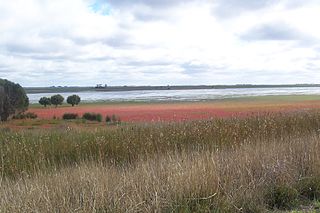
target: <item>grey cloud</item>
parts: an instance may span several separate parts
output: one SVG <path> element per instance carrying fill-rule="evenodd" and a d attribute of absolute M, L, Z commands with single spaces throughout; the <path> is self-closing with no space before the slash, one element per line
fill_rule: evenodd
<path fill-rule="evenodd" d="M 156 60 L 151 60 L 145 61 L 141 60 L 137 60 L 126 58 L 122 58 L 120 62 L 119 60 L 118 63 L 119 65 L 132 66 L 142 67 L 145 66 L 165 66 L 174 64 L 174 62 L 165 60 L 166 59 Z"/>
<path fill-rule="evenodd" d="M 106 1 L 100 0 L 101 3 L 108 3 L 114 6 L 131 7 L 134 5 L 140 4 L 145 5 L 152 7 L 166 7 L 179 4 L 195 1 L 196 0 L 134 0 L 136 1 L 128 0 L 112 0 Z"/>
<path fill-rule="evenodd" d="M 58 42 L 51 41 L 49 42 L 42 42 L 39 44 L 28 44 L 28 42 L 19 41 L 21 42 L 10 41 L 3 45 L 3 47 L 0 53 L 5 55 L 9 55 L 16 58 L 25 59 L 31 59 L 37 61 L 51 61 L 56 63 L 59 62 L 69 61 L 78 62 L 90 61 L 99 60 L 110 60 L 110 57 L 103 56 L 95 57 L 87 56 L 79 50 L 84 44 L 72 42 L 74 43 L 70 46 L 61 44 Z M 91 44 L 99 41 L 93 41 L 88 43 L 86 44 Z M 100 40 L 101 44 L 104 42 Z"/>
<path fill-rule="evenodd" d="M 116 35 L 112 37 L 104 40 L 104 43 L 110 46 L 115 47 L 129 47 L 133 45 L 131 43 L 127 41 L 127 38 L 123 36 Z"/>
<path fill-rule="evenodd" d="M 61 30 L 57 30 L 58 32 L 53 31 L 51 30 L 39 33 L 40 36 L 45 39 L 50 40 L 63 39 L 63 40 L 71 43 L 80 47 L 82 46 L 100 43 L 112 47 L 126 47 L 126 48 L 132 45 L 129 41 L 130 40 L 130 36 L 126 31 L 122 30 L 120 30 L 112 35 L 104 36 L 96 36 L 90 37 L 82 35 L 81 34 L 72 32 L 72 30 L 67 29 L 63 29 L 61 33 Z M 120 25 L 122 24 L 120 21 L 119 26 L 127 30 L 131 27 L 130 25 L 122 26 Z M 102 26 L 100 27 L 104 27 L 106 26 Z M 51 45 L 49 46 L 53 46 L 55 45 Z"/>
<path fill-rule="evenodd" d="M 290 9 L 291 8 L 295 8 L 304 6 L 309 5 L 309 6 L 314 4 L 318 5 L 316 4 L 319 4 L 318 0 L 289 0 L 285 2 L 285 6 Z"/>
<path fill-rule="evenodd" d="M 46 55 L 32 54 L 34 55 L 29 55 L 25 57 L 31 58 L 36 60 L 40 60 L 61 61 L 69 60 L 70 58 L 70 56 L 62 55 L 54 55 L 44 54 Z"/>
<path fill-rule="evenodd" d="M 28 52 L 23 52 L 15 50 L 16 51 L 8 51 L 8 49 L 5 53 L 16 58 L 21 58 L 37 60 L 46 61 L 62 62 L 63 61 L 72 60 L 75 58 L 71 56 L 63 54 L 47 53 L 42 53 L 37 50 Z"/>
<path fill-rule="evenodd" d="M 258 10 L 274 6 L 275 5 L 280 4 L 284 7 L 290 9 L 299 7 L 310 4 L 311 5 L 318 2 L 315 0 L 309 0 L 305 1 L 299 0 L 287 0 L 289 1 L 281 0 L 227 0 L 215 0 L 217 1 L 213 1 L 214 8 L 213 13 L 219 18 L 230 18 L 238 16 L 242 13 L 247 12 Z"/>
<path fill-rule="evenodd" d="M 165 19 L 165 13 L 164 15 L 161 11 L 159 15 L 159 11 L 155 12 L 157 11 L 151 11 L 141 10 L 137 10 L 139 11 L 134 11 L 134 15 L 137 20 L 146 21 L 152 21 L 161 20 Z"/>
<path fill-rule="evenodd" d="M 238 16 L 240 13 L 252 10 L 256 10 L 264 8 L 272 5 L 279 1 L 275 0 L 227 0 L 218 0 L 214 2 L 214 14 L 219 17 L 229 17 Z"/>
<path fill-rule="evenodd" d="M 188 74 L 197 74 L 208 71 L 210 69 L 209 65 L 203 64 L 198 65 L 190 63 L 191 62 L 186 62 L 188 63 L 184 63 L 179 66 L 182 67 L 184 71 L 183 72 L 183 73 Z"/>
<path fill-rule="evenodd" d="M 274 84 L 295 83 L 296 81 L 291 82 L 291 75 L 288 73 L 278 70 L 271 71 L 269 70 L 257 69 L 255 70 L 230 70 L 231 75 L 227 78 L 231 78 L 235 84 L 267 84 L 271 82 Z"/>
<path fill-rule="evenodd" d="M 183 63 L 179 66 L 184 69 L 183 73 L 187 74 L 191 74 L 195 75 L 208 72 L 215 72 L 213 73 L 218 74 L 221 72 L 222 74 L 226 74 L 227 66 L 223 65 L 218 65 L 200 64 L 194 64 L 190 62 L 185 62 L 187 63 Z M 219 70 L 223 70 L 224 71 L 219 71 Z"/>
<path fill-rule="evenodd" d="M 217 15 L 224 16 L 235 16 L 242 12 L 247 11 L 260 9 L 268 7 L 277 4 L 281 4 L 286 7 L 291 8 L 299 7 L 304 5 L 309 4 L 317 3 L 317 0 L 309 0 L 305 1 L 299 0 L 255 0 L 134 0 L 136 1 L 128 0 L 97 0 L 101 4 L 109 4 L 115 7 L 122 7 L 131 8 L 136 5 L 145 5 L 154 8 L 165 8 L 176 5 L 181 4 L 185 4 L 193 2 L 196 3 L 208 3 L 215 6 L 214 10 Z"/>
<path fill-rule="evenodd" d="M 243 40 L 251 41 L 266 40 L 310 40 L 312 39 L 302 33 L 286 24 L 282 23 L 267 23 L 269 24 L 264 24 L 253 28 L 248 31 L 239 37 Z"/>
<path fill-rule="evenodd" d="M 79 46 L 79 47 L 87 45 L 96 44 L 101 44 L 106 45 L 110 47 L 117 48 L 123 48 L 128 49 L 132 48 L 136 46 L 132 41 L 131 43 L 131 35 L 127 32 L 123 30 L 119 30 L 119 32 L 115 32 L 111 35 L 110 35 L 103 37 L 94 37 L 90 38 L 88 37 L 84 37 L 80 35 L 69 35 L 65 37 L 75 45 Z M 127 30 L 129 30 L 130 26 L 120 26 Z"/>
<path fill-rule="evenodd" d="M 102 43 L 111 47 L 117 48 L 121 48 L 130 49 L 138 46 L 132 42 L 131 39 L 131 35 L 128 33 L 122 32 L 118 32 L 120 33 L 115 33 L 115 34 L 107 38 L 102 39 L 101 41 Z"/>
<path fill-rule="evenodd" d="M 3 44 L 0 44 L 7 53 L 12 54 L 48 54 L 58 52 L 65 52 L 66 48 L 66 46 L 62 44 L 57 40 L 47 40 L 43 38 L 33 38 L 29 40 L 18 40 L 20 41 L 15 40 L 9 41 Z"/>
<path fill-rule="evenodd" d="M 134 16 L 136 20 L 142 21 L 169 20 L 168 14 L 169 10 L 174 8 L 180 5 L 183 5 L 187 4 L 192 3 L 211 2 L 208 0 L 138 0 L 134 1 L 130 0 L 111 0 L 107 2 L 113 7 L 116 8 L 121 9 L 125 8 L 126 10 L 130 10 L 132 15 Z"/>
<path fill-rule="evenodd" d="M 114 61 L 115 59 L 114 57 L 108 56 L 99 56 L 95 57 L 89 57 L 83 60 L 88 61 L 98 62 L 101 61 Z M 77 61 L 81 61 L 79 60 L 74 60 Z"/>
<path fill-rule="evenodd" d="M 10 72 L 11 68 L 7 66 L 0 66 L 0 75 L 3 74 L 8 74 L 6 73 Z"/>
<path fill-rule="evenodd" d="M 29 45 L 25 43 L 14 42 L 10 42 L 10 43 L 5 44 L 4 48 L 7 52 L 12 53 L 20 53 L 22 54 L 35 52 L 42 53 L 46 53 L 51 51 L 47 48 L 49 47 L 41 47 L 33 45 Z M 49 48 L 51 48 L 50 46 Z"/>
<path fill-rule="evenodd" d="M 319 61 L 319 57 L 317 60 L 313 59 L 312 61 L 312 59 L 308 62 L 305 64 L 306 70 L 309 70 L 311 75 L 314 75 L 315 71 L 318 72 L 320 69 L 320 64 L 316 63 Z"/>
<path fill-rule="evenodd" d="M 91 37 L 86 37 L 78 33 L 74 33 L 72 29 L 67 29 L 63 26 L 59 27 L 61 28 L 57 27 L 53 29 L 46 29 L 46 28 L 39 31 L 38 36 L 48 41 L 62 40 L 71 42 L 72 43 L 78 45 L 86 45 L 98 42 L 99 40 L 99 38 Z M 55 45 L 50 45 L 53 46 Z"/>

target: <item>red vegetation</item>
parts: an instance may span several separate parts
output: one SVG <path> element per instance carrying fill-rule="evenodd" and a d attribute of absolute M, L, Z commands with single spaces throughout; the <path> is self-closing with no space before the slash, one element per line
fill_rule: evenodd
<path fill-rule="evenodd" d="M 209 119 L 215 117 L 246 116 L 244 115 L 260 112 L 275 112 L 282 111 L 286 112 L 307 109 L 318 108 L 320 105 L 316 102 L 283 103 L 246 103 L 242 102 L 238 103 L 230 102 L 226 102 L 218 103 L 210 102 L 208 103 L 183 103 L 171 104 L 173 103 L 166 104 L 162 103 L 158 104 L 136 104 L 92 105 L 85 105 L 74 107 L 43 108 L 33 108 L 28 110 L 37 114 L 39 118 L 50 119 L 54 117 L 61 118 L 64 113 L 76 113 L 80 116 L 86 112 L 100 113 L 104 116 L 114 114 L 120 117 L 122 121 L 136 122 L 143 121 L 177 121 L 190 120 Z"/>

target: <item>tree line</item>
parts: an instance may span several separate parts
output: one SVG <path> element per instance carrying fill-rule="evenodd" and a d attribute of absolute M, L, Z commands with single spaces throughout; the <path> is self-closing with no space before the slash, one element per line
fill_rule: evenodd
<path fill-rule="evenodd" d="M 28 109 L 29 104 L 29 100 L 24 89 L 18 84 L 5 79 L 0 79 L 0 121 L 6 121 L 13 116 L 23 113 Z M 59 94 L 49 97 L 44 97 L 40 98 L 39 103 L 45 106 L 49 105 L 53 105 L 57 106 L 62 104 L 65 98 Z M 67 98 L 67 103 L 73 106 L 80 104 L 81 98 L 77 95 L 72 95 Z"/>
<path fill-rule="evenodd" d="M 59 94 L 57 94 L 50 97 L 41 97 L 39 101 L 39 104 L 44 105 L 42 106 L 47 107 L 49 105 L 54 105 L 56 108 L 58 105 L 62 105 L 63 101 L 64 101 L 64 97 Z M 72 95 L 67 97 L 67 103 L 73 106 L 77 105 L 81 102 L 81 98 L 77 95 Z"/>

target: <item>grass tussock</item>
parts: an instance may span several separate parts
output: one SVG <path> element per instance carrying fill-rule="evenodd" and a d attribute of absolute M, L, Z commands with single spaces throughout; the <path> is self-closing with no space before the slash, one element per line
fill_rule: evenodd
<path fill-rule="evenodd" d="M 316 112 L 286 115 L 274 114 L 246 118 L 220 119 L 208 121 L 177 123 L 163 123 L 143 125 L 126 125 L 92 131 L 65 129 L 50 131 L 26 131 L 18 132 L 2 130 L 0 136 L 1 167 L 0 194 L 0 211 L 9 212 L 189 212 L 263 212 L 267 210 L 299 208 L 300 205 L 319 199 L 320 193 L 320 114 Z"/>

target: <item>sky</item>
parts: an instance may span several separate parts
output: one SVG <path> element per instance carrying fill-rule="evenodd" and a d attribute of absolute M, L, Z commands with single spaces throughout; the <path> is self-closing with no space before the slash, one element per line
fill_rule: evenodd
<path fill-rule="evenodd" d="M 0 0 L 0 77 L 19 83 L 23 86 L 92 86 L 97 84 L 120 85 L 194 85 L 243 84 L 277 84 L 320 83 L 320 0 L 314 0 L 53 0 Z"/>

